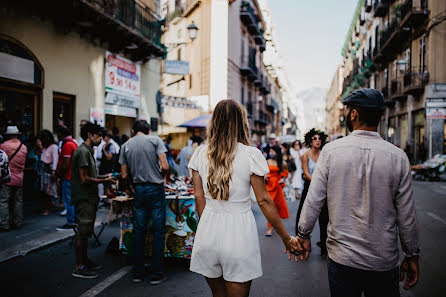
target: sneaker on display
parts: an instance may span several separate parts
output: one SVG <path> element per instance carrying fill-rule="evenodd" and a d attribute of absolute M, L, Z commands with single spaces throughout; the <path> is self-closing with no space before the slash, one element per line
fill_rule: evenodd
<path fill-rule="evenodd" d="M 66 216 L 67 212 L 67 210 L 65 209 L 59 214 L 62 216 Z"/>

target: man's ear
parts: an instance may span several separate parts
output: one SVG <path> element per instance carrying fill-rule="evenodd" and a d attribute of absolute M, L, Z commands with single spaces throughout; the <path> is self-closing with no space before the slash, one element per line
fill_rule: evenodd
<path fill-rule="evenodd" d="M 359 114 L 357 110 L 356 109 L 352 109 L 350 114 L 350 118 L 352 122 L 359 118 Z"/>

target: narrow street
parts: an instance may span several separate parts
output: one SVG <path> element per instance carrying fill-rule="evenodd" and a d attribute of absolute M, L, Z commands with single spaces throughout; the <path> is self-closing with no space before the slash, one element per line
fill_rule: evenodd
<path fill-rule="evenodd" d="M 131 281 L 131 270 L 124 257 L 105 255 L 106 246 L 113 236 L 118 236 L 119 224 L 115 222 L 106 228 L 101 238 L 101 247 L 89 249 L 90 257 L 104 266 L 98 279 L 88 280 L 76 279 L 71 276 L 74 260 L 73 250 L 69 245 L 70 239 L 32 253 L 24 257 L 15 258 L 0 264 L 0 277 L 2 281 L 2 296 L 114 296 L 151 296 L 155 297 L 168 296 L 210 296 L 210 291 L 203 277 L 188 271 L 189 261 L 166 259 L 166 267 L 168 281 L 158 286 L 151 286 L 146 283 L 134 285 Z M 270 238 L 263 236 L 267 224 L 256 204 L 253 208 L 257 223 L 262 254 L 263 276 L 253 282 L 250 296 L 260 297 L 313 296 L 329 296 L 326 262 L 319 255 L 319 248 L 315 245 L 319 237 L 317 225 L 313 237 L 313 251 L 308 262 L 300 263 L 289 262 L 281 250 L 283 246 L 276 233 Z M 422 239 L 421 278 L 417 286 L 409 292 L 401 290 L 403 296 L 443 296 L 446 286 L 441 277 L 446 260 L 443 255 L 446 245 L 446 182 L 415 182 L 415 199 Z M 292 217 L 285 222 L 288 230 L 292 232 L 298 205 L 298 201 L 289 204 Z"/>

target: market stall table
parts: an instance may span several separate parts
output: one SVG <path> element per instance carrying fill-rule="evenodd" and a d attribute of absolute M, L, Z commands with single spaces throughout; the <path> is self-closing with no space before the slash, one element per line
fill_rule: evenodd
<path fill-rule="evenodd" d="M 198 223 L 198 217 L 195 207 L 195 200 L 193 195 L 186 195 L 172 194 L 172 191 L 166 191 L 166 225 L 165 256 L 169 257 L 190 259 L 192 253 L 193 243 Z M 133 198 L 123 196 L 111 198 L 111 204 L 108 219 L 109 223 L 114 213 L 116 217 L 120 216 L 120 249 L 128 254 L 132 254 L 133 250 Z M 153 239 L 152 225 L 149 220 L 148 227 L 148 232 L 146 240 L 147 250 L 148 255 L 151 255 L 151 247 Z"/>

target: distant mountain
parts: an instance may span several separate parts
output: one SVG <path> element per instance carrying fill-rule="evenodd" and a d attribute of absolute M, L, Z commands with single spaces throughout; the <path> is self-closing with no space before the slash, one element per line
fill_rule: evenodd
<path fill-rule="evenodd" d="M 302 134 L 301 137 L 311 128 L 324 129 L 325 125 L 325 116 L 326 100 L 326 96 L 328 89 L 326 88 L 314 87 L 316 88 L 312 88 L 306 89 L 297 93 L 295 98 L 290 101 L 294 106 L 297 111 L 298 116 L 298 120 L 297 124 Z"/>

